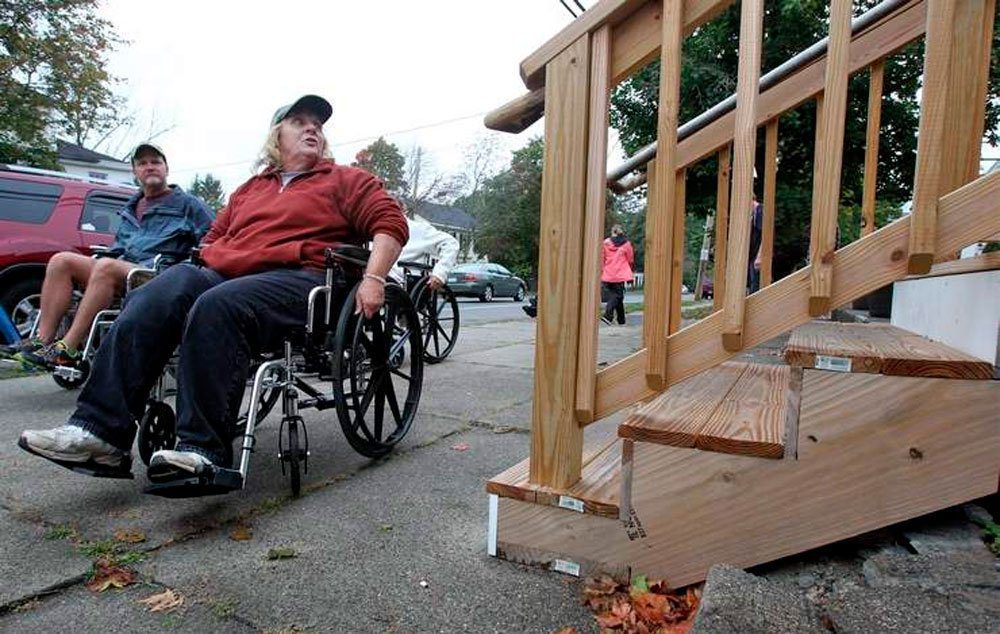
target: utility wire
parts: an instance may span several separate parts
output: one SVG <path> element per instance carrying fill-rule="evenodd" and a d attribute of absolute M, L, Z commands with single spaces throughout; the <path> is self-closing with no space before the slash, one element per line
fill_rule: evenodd
<path fill-rule="evenodd" d="M 578 16 L 577 15 L 567 3 L 565 0 L 559 0 L 563 7 L 571 14 L 574 19 Z"/>
<path fill-rule="evenodd" d="M 585 12 L 586 8 L 583 6 L 579 0 L 574 0 L 574 2 L 579 8 L 581 12 Z"/>

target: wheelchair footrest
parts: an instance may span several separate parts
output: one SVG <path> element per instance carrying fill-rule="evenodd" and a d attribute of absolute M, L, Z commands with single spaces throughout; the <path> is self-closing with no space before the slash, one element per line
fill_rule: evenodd
<path fill-rule="evenodd" d="M 152 482 L 144 489 L 144 493 L 169 498 L 186 498 L 225 494 L 242 489 L 243 485 L 243 478 L 239 470 L 212 467 L 197 475 L 184 476 L 173 480 Z"/>

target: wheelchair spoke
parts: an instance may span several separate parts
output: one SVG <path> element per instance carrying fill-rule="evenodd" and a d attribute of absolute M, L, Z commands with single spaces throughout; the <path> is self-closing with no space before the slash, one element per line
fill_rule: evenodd
<path fill-rule="evenodd" d="M 385 395 L 390 407 L 390 409 L 397 427 L 397 429 L 403 419 L 403 417 L 398 405 L 395 390 L 395 386 L 390 377 L 386 382 L 385 391 Z"/>
<path fill-rule="evenodd" d="M 385 383 L 388 382 L 391 384 L 391 380 L 383 381 L 381 379 L 375 389 L 375 403 L 372 435 L 376 442 L 381 442 L 382 438 L 384 411 L 386 396 Z"/>
<path fill-rule="evenodd" d="M 392 369 L 391 372 L 393 374 L 400 377 L 408 382 L 412 380 L 411 377 L 401 371 L 402 370 L 396 369 Z"/>

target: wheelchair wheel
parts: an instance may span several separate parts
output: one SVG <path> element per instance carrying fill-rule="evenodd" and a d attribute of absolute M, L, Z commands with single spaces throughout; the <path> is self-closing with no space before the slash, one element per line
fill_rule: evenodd
<path fill-rule="evenodd" d="M 66 390 L 74 390 L 80 388 L 88 379 L 90 371 L 90 365 L 88 361 L 82 360 L 76 365 L 76 369 L 80 371 L 80 376 L 76 378 L 68 378 L 55 373 L 52 374 L 52 378 L 57 385 Z"/>
<path fill-rule="evenodd" d="M 333 392 L 340 424 L 349 444 L 362 455 L 373 458 L 385 456 L 408 432 L 416 415 L 422 384 L 423 361 L 419 319 L 408 296 L 400 287 L 390 283 L 385 290 L 385 303 L 382 309 L 370 319 L 354 313 L 356 287 L 349 295 L 340 314 L 332 349 Z"/>
<path fill-rule="evenodd" d="M 459 330 L 459 310 L 457 301 L 453 293 L 447 286 L 435 291 L 425 284 L 422 284 L 414 302 L 420 318 L 424 356 L 425 361 L 432 364 L 442 361 L 448 356 L 455 346 Z"/>
<path fill-rule="evenodd" d="M 299 433 L 299 424 L 302 418 L 296 417 L 283 420 L 281 433 L 279 433 L 279 452 L 282 465 L 282 473 L 286 462 L 289 468 L 290 484 L 293 497 L 299 497 L 301 490 L 302 453 L 300 448 Z M 284 442 L 280 443 L 283 436 Z"/>
<path fill-rule="evenodd" d="M 176 442 L 176 419 L 173 411 L 165 402 L 151 400 L 139 423 L 137 443 L 139 455 L 144 465 L 148 466 L 152 455 L 158 450 L 175 448 Z"/>

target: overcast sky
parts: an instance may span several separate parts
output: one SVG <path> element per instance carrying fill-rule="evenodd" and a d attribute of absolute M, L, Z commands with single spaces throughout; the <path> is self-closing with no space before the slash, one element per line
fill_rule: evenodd
<path fill-rule="evenodd" d="M 187 187 L 196 173 L 210 172 L 222 180 L 227 194 L 248 177 L 274 109 L 308 92 L 330 99 L 335 112 L 325 129 L 338 162 L 350 162 L 357 151 L 382 134 L 405 152 L 416 143 L 427 149 L 438 172 L 460 171 L 462 148 L 488 132 L 482 125 L 483 114 L 526 91 L 518 73 L 519 62 L 573 19 L 558 0 L 341 0 L 284 2 L 179 0 L 162 4 L 120 0 L 104 0 L 100 11 L 129 43 L 111 56 L 111 71 L 126 80 L 121 90 L 137 114 L 133 137 L 104 150 L 121 154 L 148 132 L 151 120 L 156 128 L 174 127 L 156 139 L 168 155 L 172 181 Z M 496 132 L 508 149 L 523 146 L 530 137 L 544 133 L 540 122 L 519 136 Z M 586 7 L 595 0 L 581 0 Z"/>

